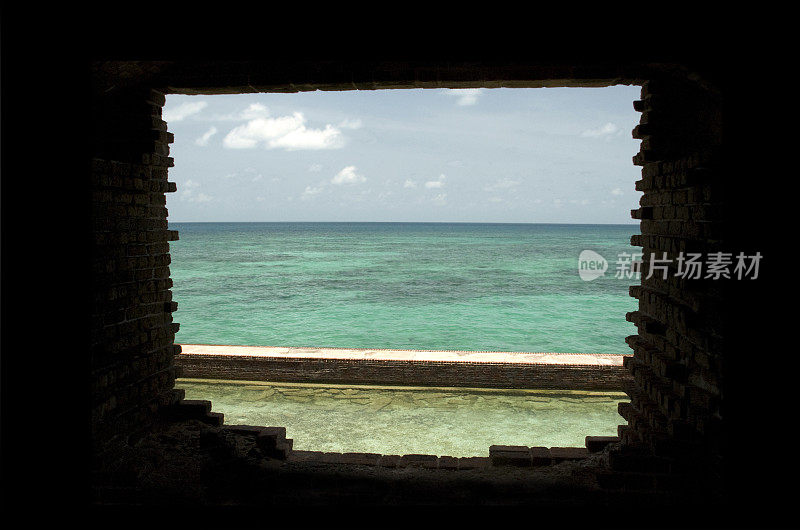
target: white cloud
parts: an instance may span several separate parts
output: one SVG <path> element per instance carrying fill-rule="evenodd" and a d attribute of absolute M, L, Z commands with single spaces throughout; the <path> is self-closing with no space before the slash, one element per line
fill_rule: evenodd
<path fill-rule="evenodd" d="M 611 194 L 616 196 L 620 196 L 623 195 L 623 192 L 621 188 L 616 188 L 612 190 L 611 189 Z"/>
<path fill-rule="evenodd" d="M 210 202 L 213 198 L 213 197 L 204 193 L 197 193 L 197 190 L 200 188 L 201 184 L 190 179 L 181 185 L 182 193 L 181 191 L 180 200 L 185 202 L 198 203 Z"/>
<path fill-rule="evenodd" d="M 324 167 L 320 164 L 312 164 L 308 169 L 309 172 L 318 172 L 322 170 L 323 168 Z"/>
<path fill-rule="evenodd" d="M 187 117 L 198 113 L 207 106 L 207 102 L 203 101 L 199 101 L 197 102 L 190 102 L 184 103 L 174 108 L 165 108 L 162 114 L 162 118 L 167 122 L 172 122 L 181 121 Z"/>
<path fill-rule="evenodd" d="M 583 131 L 579 136 L 586 137 L 591 137 L 595 138 L 602 137 L 606 137 L 606 138 L 621 132 L 616 124 L 609 122 L 604 125 L 595 129 L 588 129 Z"/>
<path fill-rule="evenodd" d="M 259 118 L 250 121 L 246 124 L 235 128 L 228 133 L 223 142 L 224 146 L 228 148 L 250 148 L 255 147 L 260 141 L 267 142 L 290 133 L 303 125 L 304 119 L 300 113 L 295 113 L 294 115 L 271 119 Z"/>
<path fill-rule="evenodd" d="M 269 146 L 275 148 L 281 147 L 287 150 L 308 150 L 329 149 L 342 147 L 343 143 L 341 140 L 340 131 L 334 128 L 330 125 L 326 125 L 325 130 L 315 129 L 307 129 L 303 126 L 298 128 L 283 136 L 270 141 Z"/>
<path fill-rule="evenodd" d="M 364 176 L 357 173 L 357 168 L 354 166 L 347 166 L 335 175 L 331 181 L 334 184 L 352 184 L 367 181 Z"/>
<path fill-rule="evenodd" d="M 517 180 L 513 180 L 508 178 L 504 178 L 498 180 L 494 183 L 488 185 L 484 187 L 484 191 L 492 191 L 512 188 L 520 184 L 521 181 Z"/>
<path fill-rule="evenodd" d="M 443 174 L 440 174 L 439 178 L 434 181 L 428 181 L 424 183 L 425 188 L 432 189 L 439 189 L 444 187 L 444 181 L 447 177 Z"/>
<path fill-rule="evenodd" d="M 182 188 L 187 191 L 193 190 L 194 189 L 200 186 L 200 184 L 190 179 L 188 179 L 184 184 L 183 182 Z"/>
<path fill-rule="evenodd" d="M 482 95 L 484 89 L 479 88 L 475 89 L 444 89 L 444 93 L 447 95 L 457 97 L 456 104 L 460 106 L 472 106 L 476 104 L 480 95 Z"/>
<path fill-rule="evenodd" d="M 442 193 L 437 195 L 431 200 L 434 204 L 440 205 L 442 205 L 446 204 L 446 199 L 447 195 L 446 193 Z"/>
<path fill-rule="evenodd" d="M 307 149 L 312 150 L 338 148 L 344 146 L 340 131 L 329 124 L 323 129 L 310 129 L 305 126 L 306 120 L 302 113 L 296 111 L 293 115 L 274 118 L 258 118 L 251 120 L 246 124 L 239 126 L 230 131 L 223 141 L 224 147 L 232 149 L 244 149 L 256 147 L 261 142 L 265 148 L 282 148 L 286 150 L 298 150 Z"/>
<path fill-rule="evenodd" d="M 200 146 L 205 146 L 209 143 L 209 139 L 217 133 L 217 128 L 213 126 L 200 137 L 195 140 L 195 143 Z"/>
<path fill-rule="evenodd" d="M 269 117 L 270 113 L 268 109 L 265 105 L 258 103 L 253 103 L 240 112 L 228 114 L 218 114 L 207 118 L 214 121 L 242 121 Z"/>
<path fill-rule="evenodd" d="M 268 108 L 264 105 L 259 103 L 255 103 L 250 105 L 239 115 L 240 119 L 248 120 L 269 117 L 269 112 Z"/>
<path fill-rule="evenodd" d="M 406 188 L 415 188 L 417 187 L 417 183 L 415 181 L 408 179 L 407 179 L 404 184 L 403 187 Z"/>
<path fill-rule="evenodd" d="M 324 187 L 322 186 L 315 187 L 307 186 L 301 196 L 301 200 L 306 200 L 316 195 L 317 195 L 323 191 Z"/>
<path fill-rule="evenodd" d="M 359 119 L 350 120 L 352 119 L 346 119 L 339 123 L 339 127 L 346 129 L 360 129 L 363 125 L 362 121 Z"/>

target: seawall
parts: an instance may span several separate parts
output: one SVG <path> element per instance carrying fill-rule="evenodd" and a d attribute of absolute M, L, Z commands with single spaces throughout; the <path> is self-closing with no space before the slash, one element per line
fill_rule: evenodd
<path fill-rule="evenodd" d="M 182 369 L 182 377 L 257 381 L 420 386 L 623 391 L 632 380 L 630 374 L 623 366 L 624 355 L 578 353 L 533 353 L 371 349 L 198 345 L 183 345 L 175 363 Z"/>

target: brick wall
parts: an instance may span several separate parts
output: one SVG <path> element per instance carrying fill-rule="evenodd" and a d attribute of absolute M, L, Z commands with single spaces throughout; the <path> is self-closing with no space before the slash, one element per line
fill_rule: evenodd
<path fill-rule="evenodd" d="M 153 90 L 127 90 L 94 97 L 91 177 L 93 235 L 94 239 L 91 332 L 92 431 L 96 440 L 126 432 L 135 426 L 146 424 L 149 416 L 161 405 L 174 399 L 172 392 L 176 375 L 173 359 L 176 349 L 173 340 L 178 324 L 173 324 L 172 313 L 176 308 L 171 291 L 169 242 L 177 239 L 177 233 L 168 229 L 165 193 L 177 190 L 175 184 L 168 182 L 168 168 L 174 164 L 169 155 L 169 145 L 173 139 L 160 115 L 166 96 Z"/>
<path fill-rule="evenodd" d="M 176 189 L 167 179 L 171 137 L 160 117 L 164 94 L 141 86 L 171 86 L 187 93 L 219 93 L 236 91 L 236 87 L 278 87 L 285 91 L 318 86 L 384 88 L 398 83 L 408 88 L 426 86 L 549 86 L 614 83 L 603 79 L 631 82 L 649 78 L 635 107 L 643 114 L 633 135 L 643 141 L 634 163 L 642 166 L 642 178 L 636 186 L 645 193 L 633 217 L 641 220 L 641 234 L 631 241 L 646 254 L 666 252 L 673 259 L 678 252 L 739 251 L 729 246 L 725 225 L 727 191 L 719 176 L 721 109 L 719 96 L 683 73 L 665 77 L 657 67 L 635 65 L 627 68 L 598 65 L 583 73 L 567 65 L 549 68 L 516 66 L 477 70 L 456 67 L 423 69 L 401 64 L 386 70 L 361 65 L 351 71 L 341 64 L 287 67 L 286 72 L 262 64 L 210 65 L 104 65 L 98 68 L 93 112 L 95 121 L 92 171 L 94 258 L 92 337 L 92 428 L 98 439 L 145 424 L 159 405 L 177 399 L 172 387 L 176 376 L 173 313 L 169 272 L 169 242 L 178 235 L 168 230 L 164 194 Z M 631 289 L 640 309 L 627 317 L 638 326 L 638 334 L 627 339 L 634 356 L 625 362 L 635 380 L 629 391 L 632 401 L 619 410 L 628 423 L 620 427 L 621 449 L 612 454 L 612 467 L 634 484 L 653 488 L 688 470 L 699 470 L 713 478 L 722 474 L 723 364 L 725 326 L 738 286 L 718 281 L 652 277 Z M 150 81 L 135 82 L 137 75 Z"/>
<path fill-rule="evenodd" d="M 628 422 L 618 429 L 625 448 L 614 454 L 611 463 L 616 470 L 629 473 L 630 479 L 648 487 L 658 486 L 659 482 L 651 477 L 642 480 L 643 473 L 664 477 L 671 473 L 670 483 L 674 483 L 676 475 L 691 471 L 717 481 L 722 475 L 723 330 L 730 301 L 725 297 L 731 285 L 724 280 L 702 279 L 676 278 L 678 253 L 701 253 L 704 258 L 711 252 L 736 252 L 726 242 L 724 217 L 724 188 L 719 177 L 721 101 L 714 93 L 686 82 L 662 79 L 647 82 L 643 85 L 641 100 L 634 103 L 634 108 L 642 113 L 640 123 L 633 131 L 633 137 L 642 139 L 640 152 L 634 157 L 634 164 L 642 166 L 642 177 L 635 187 L 644 192 L 639 209 L 632 211 L 632 217 L 641 220 L 641 235 L 632 236 L 632 245 L 642 247 L 643 260 L 641 285 L 632 287 L 630 295 L 639 300 L 639 309 L 626 315 L 637 327 L 638 333 L 625 339 L 635 354 L 624 361 L 635 381 L 628 391 L 632 402 L 620 404 L 620 413 Z M 664 252 L 670 268 L 666 277 L 658 270 L 648 279 L 652 254 L 658 259 L 664 259 Z"/>

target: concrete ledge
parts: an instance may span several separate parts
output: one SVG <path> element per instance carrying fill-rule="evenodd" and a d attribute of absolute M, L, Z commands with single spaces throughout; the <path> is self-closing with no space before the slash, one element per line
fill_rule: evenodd
<path fill-rule="evenodd" d="M 440 351 L 318 348 L 181 345 L 181 353 L 176 356 L 176 363 L 182 370 L 182 376 L 188 378 L 281 382 L 458 387 L 581 390 L 621 391 L 633 380 L 623 365 L 624 355 L 591 354 Z"/>

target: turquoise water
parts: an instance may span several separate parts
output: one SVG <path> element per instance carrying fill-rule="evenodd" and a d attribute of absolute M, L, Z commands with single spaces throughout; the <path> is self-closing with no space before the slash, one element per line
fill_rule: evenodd
<path fill-rule="evenodd" d="M 624 421 L 617 412 L 618 403 L 629 399 L 622 393 L 436 388 L 404 388 L 276 383 L 253 383 L 186 380 L 178 379 L 177 386 L 186 390 L 186 399 L 211 399 L 214 411 L 225 413 L 225 423 L 286 427 L 288 437 L 294 439 L 294 449 L 336 452 L 368 452 L 384 454 L 430 454 L 456 456 L 488 456 L 489 446 L 494 444 L 557 447 L 569 446 L 582 447 L 587 435 L 617 436 L 617 425 Z"/>
<path fill-rule="evenodd" d="M 438 223 L 171 223 L 170 228 L 180 231 L 180 240 L 171 244 L 174 300 L 180 305 L 174 316 L 181 326 L 175 340 L 179 343 L 370 348 L 573 352 L 621 354 L 630 352 L 623 338 L 636 332 L 633 325 L 625 320 L 625 312 L 636 310 L 637 302 L 628 296 L 628 288 L 634 281 L 613 278 L 618 253 L 634 251 L 629 237 L 638 232 L 638 225 L 457 224 Z M 578 254 L 585 249 L 594 250 L 608 259 L 610 274 L 590 282 L 581 281 L 577 272 Z"/>

